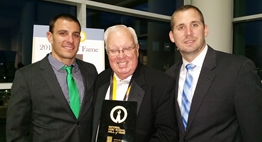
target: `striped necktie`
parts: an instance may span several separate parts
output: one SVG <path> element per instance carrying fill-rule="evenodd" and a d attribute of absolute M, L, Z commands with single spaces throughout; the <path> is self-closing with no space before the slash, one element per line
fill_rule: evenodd
<path fill-rule="evenodd" d="M 186 66 L 187 74 L 186 72 L 186 77 L 183 90 L 182 95 L 182 101 L 181 110 L 182 120 L 184 127 L 185 131 L 186 130 L 188 118 L 190 110 L 192 97 L 192 87 L 191 89 L 193 79 L 192 75 L 192 71 L 195 67 L 195 65 L 191 64 L 187 64 Z"/>

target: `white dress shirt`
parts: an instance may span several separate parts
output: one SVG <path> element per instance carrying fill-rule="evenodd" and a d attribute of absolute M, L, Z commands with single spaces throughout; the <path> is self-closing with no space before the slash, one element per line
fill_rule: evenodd
<path fill-rule="evenodd" d="M 124 98 L 129 85 L 130 81 L 132 77 L 132 75 L 127 78 L 123 80 L 119 79 L 116 75 L 115 73 L 114 75 L 116 78 L 117 85 L 116 88 L 116 100 L 121 100 L 122 102 Z M 105 100 L 109 100 L 110 96 L 109 98 L 110 94 L 110 85 L 109 85 L 105 99 Z M 126 99 L 128 99 L 127 97 Z"/>
<path fill-rule="evenodd" d="M 203 63 L 205 57 L 207 52 L 208 47 L 206 45 L 203 50 L 191 63 L 197 66 L 192 70 L 193 83 L 192 81 L 192 92 L 191 96 L 188 96 L 188 98 L 190 102 L 190 104 L 192 103 L 192 99 L 194 95 L 195 90 L 198 80 Z M 183 62 L 182 66 L 181 66 L 179 79 L 178 94 L 177 100 L 180 108 L 181 110 L 182 98 L 182 93 L 185 81 L 187 71 L 185 67 L 189 62 L 188 62 L 183 58 L 182 57 Z"/>

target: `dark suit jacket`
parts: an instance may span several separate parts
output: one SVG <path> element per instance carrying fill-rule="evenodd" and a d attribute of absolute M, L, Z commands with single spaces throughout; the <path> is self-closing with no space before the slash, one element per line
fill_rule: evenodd
<path fill-rule="evenodd" d="M 191 142 L 262 142 L 262 89 L 260 80 L 256 73 L 255 67 L 252 61 L 244 57 L 224 53 L 213 50 L 210 46 L 204 60 L 197 85 L 194 93 L 189 116 L 187 130 L 184 131 L 181 119 L 181 115 L 178 103 L 176 103 L 176 114 L 178 122 L 180 134 L 180 142 L 186 141 Z M 181 65 L 182 65 L 182 60 L 171 67 L 166 73 L 174 77 L 178 84 Z M 177 102 L 177 97 L 178 87 L 176 84 L 175 102 Z"/>
<path fill-rule="evenodd" d="M 27 142 L 30 139 L 35 142 L 87 142 L 91 140 L 91 131 L 92 105 L 91 105 L 93 94 L 93 87 L 97 72 L 95 66 L 77 59 L 76 61 L 81 71 L 84 82 L 85 90 L 85 94 L 83 100 L 78 120 L 76 119 L 67 101 L 64 96 L 55 74 L 46 56 L 44 59 L 38 62 L 24 67 L 16 71 L 15 78 L 11 90 L 11 97 L 7 114 L 7 127 L 6 131 L 7 135 L 7 142 L 14 141 L 23 141 Z"/>
<path fill-rule="evenodd" d="M 174 113 L 173 105 L 174 91 L 174 80 L 170 77 L 159 71 L 154 70 L 150 69 L 140 63 L 137 68 L 132 77 L 132 85 L 129 96 L 128 101 L 136 101 L 138 104 L 137 116 L 136 135 L 136 142 L 146 142 L 150 141 L 155 142 L 175 142 L 178 140 L 178 136 L 176 120 Z M 95 92 L 94 103 L 95 107 L 94 112 L 93 132 L 92 141 L 95 141 L 95 137 L 101 114 L 102 105 L 108 88 L 110 84 L 110 78 L 112 74 L 112 69 L 107 69 L 100 74 L 97 79 L 95 85 Z"/>

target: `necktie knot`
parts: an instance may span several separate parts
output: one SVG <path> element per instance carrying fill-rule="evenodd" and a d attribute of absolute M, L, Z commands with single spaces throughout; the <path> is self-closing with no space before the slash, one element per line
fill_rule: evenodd
<path fill-rule="evenodd" d="M 197 65 L 191 64 L 187 64 L 186 67 L 187 71 L 189 71 L 193 70 L 196 66 Z"/>
<path fill-rule="evenodd" d="M 72 66 L 63 66 L 63 69 L 66 70 L 67 74 L 72 74 Z"/>

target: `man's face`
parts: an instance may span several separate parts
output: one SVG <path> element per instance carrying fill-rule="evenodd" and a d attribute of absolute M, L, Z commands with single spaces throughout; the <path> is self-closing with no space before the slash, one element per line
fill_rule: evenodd
<path fill-rule="evenodd" d="M 119 29 L 118 31 L 110 33 L 108 37 L 107 44 L 107 49 L 109 61 L 110 65 L 112 69 L 120 79 L 124 79 L 133 74 L 136 68 L 138 63 L 139 49 L 139 45 L 137 44 L 135 44 L 134 40 L 131 34 L 126 30 L 128 29 Z M 112 51 L 116 53 L 116 55 L 112 55 Z M 119 54 L 118 51 L 118 50 L 121 50 Z M 124 53 L 122 51 L 123 49 Z"/>
<path fill-rule="evenodd" d="M 172 31 L 170 31 L 169 36 L 170 36 L 170 40 L 175 43 L 179 50 L 182 56 L 183 56 L 186 60 L 188 55 L 194 58 L 202 51 L 205 45 L 205 38 L 208 34 L 208 30 L 207 25 L 203 25 L 203 23 L 201 22 L 199 13 L 195 10 L 193 9 L 189 9 L 185 11 L 180 11 L 175 14 L 174 21 L 174 25 Z"/>
<path fill-rule="evenodd" d="M 63 19 L 59 19 L 55 22 L 53 32 L 54 33 L 48 32 L 47 35 L 49 41 L 52 45 L 52 56 L 61 62 L 68 65 L 71 65 L 75 58 L 75 56 L 78 50 L 80 41 L 80 31 L 81 31 L 79 26 L 76 22 Z"/>

